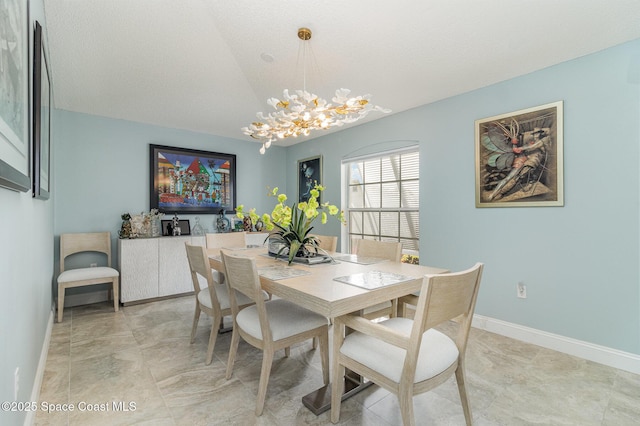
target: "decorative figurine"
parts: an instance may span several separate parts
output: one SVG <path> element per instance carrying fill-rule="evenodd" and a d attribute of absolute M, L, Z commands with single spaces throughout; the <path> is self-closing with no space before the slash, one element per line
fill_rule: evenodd
<path fill-rule="evenodd" d="M 229 219 L 225 216 L 225 212 L 222 208 L 219 213 L 218 217 L 216 220 L 216 227 L 217 231 L 221 233 L 230 231 L 230 223 Z"/>
<path fill-rule="evenodd" d="M 173 236 L 180 236 L 181 234 L 181 230 L 179 222 L 179 219 L 176 213 L 172 219 Z"/>

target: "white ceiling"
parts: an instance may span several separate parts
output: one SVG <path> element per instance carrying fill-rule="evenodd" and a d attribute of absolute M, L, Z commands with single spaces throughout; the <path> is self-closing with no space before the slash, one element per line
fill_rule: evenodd
<path fill-rule="evenodd" d="M 317 66 L 307 72 L 307 89 L 329 100 L 342 86 L 357 94 L 371 94 L 373 103 L 398 112 L 502 81 L 613 46 L 640 37 L 640 0 L 192 0 L 46 0 L 45 9 L 56 108 L 248 140 L 239 129 L 254 120 L 257 111 L 271 111 L 265 100 L 282 95 L 283 88 L 302 89 L 303 66 L 298 60 L 299 42 L 296 29 L 305 25 L 313 31 L 311 46 Z M 385 117 L 374 111 L 364 121 Z M 295 138 L 278 144 L 284 146 L 301 141 Z M 274 57 L 271 63 L 260 58 L 263 53 Z"/>

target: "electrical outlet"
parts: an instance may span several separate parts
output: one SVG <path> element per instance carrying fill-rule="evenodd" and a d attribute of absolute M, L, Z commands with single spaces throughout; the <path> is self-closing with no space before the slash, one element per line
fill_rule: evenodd
<path fill-rule="evenodd" d="M 14 401 L 17 401 L 18 399 L 19 383 L 19 367 L 16 367 L 14 374 Z"/>
<path fill-rule="evenodd" d="M 517 297 L 520 298 L 526 299 L 527 297 L 526 289 L 526 285 L 522 282 L 519 282 L 517 285 Z"/>
<path fill-rule="evenodd" d="M 97 267 L 97 263 L 92 263 L 91 262 L 90 267 Z"/>

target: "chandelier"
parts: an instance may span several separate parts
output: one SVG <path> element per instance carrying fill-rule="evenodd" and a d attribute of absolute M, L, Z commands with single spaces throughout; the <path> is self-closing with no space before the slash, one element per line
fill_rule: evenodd
<path fill-rule="evenodd" d="M 342 88 L 335 91 L 335 95 L 330 102 L 308 91 L 304 88 L 300 90 L 296 90 L 291 94 L 287 88 L 283 92 L 282 99 L 274 98 L 267 99 L 267 103 L 276 110 L 266 115 L 260 111 L 257 115 L 258 121 L 254 121 L 248 126 L 241 129 L 244 134 L 263 142 L 260 153 L 264 154 L 273 141 L 290 137 L 307 136 L 314 130 L 324 130 L 334 127 L 339 127 L 356 121 L 364 117 L 371 111 L 390 112 L 390 110 L 375 106 L 370 103 L 370 94 L 349 98 L 350 90 Z M 311 38 L 311 30 L 307 28 L 299 28 L 297 35 L 306 44 Z M 306 86 L 306 45 L 303 60 L 305 64 L 304 77 L 304 86 Z"/>

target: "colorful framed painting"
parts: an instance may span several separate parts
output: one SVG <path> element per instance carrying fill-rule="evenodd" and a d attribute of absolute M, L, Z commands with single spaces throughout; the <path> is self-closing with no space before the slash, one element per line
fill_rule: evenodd
<path fill-rule="evenodd" d="M 150 179 L 151 183 L 150 194 L 150 209 L 157 209 L 161 212 L 171 214 L 181 213 L 186 214 L 218 214 L 222 208 L 226 213 L 235 213 L 236 201 L 236 156 L 232 154 L 227 154 L 166 146 L 150 145 Z"/>
<path fill-rule="evenodd" d="M 13 190 L 25 192 L 31 189 L 30 168 L 29 117 L 29 33 L 28 4 L 27 0 L 0 0 L 0 17 L 3 17 L 0 33 L 0 63 L 2 70 L 0 74 L 0 186 Z"/>
<path fill-rule="evenodd" d="M 32 120 L 33 138 L 32 155 L 33 197 L 39 199 L 48 199 L 50 195 L 50 125 L 51 103 L 51 89 L 48 65 L 45 52 L 41 25 L 36 20 L 34 34 L 33 88 L 33 109 Z"/>
<path fill-rule="evenodd" d="M 308 201 L 310 197 L 310 191 L 314 188 L 316 184 L 322 184 L 322 156 L 317 156 L 298 161 L 298 202 Z M 317 200 L 320 204 L 320 199 Z"/>
<path fill-rule="evenodd" d="M 475 121 L 476 203 L 476 207 L 512 207 L 563 206 L 563 102 L 552 103 Z"/>

